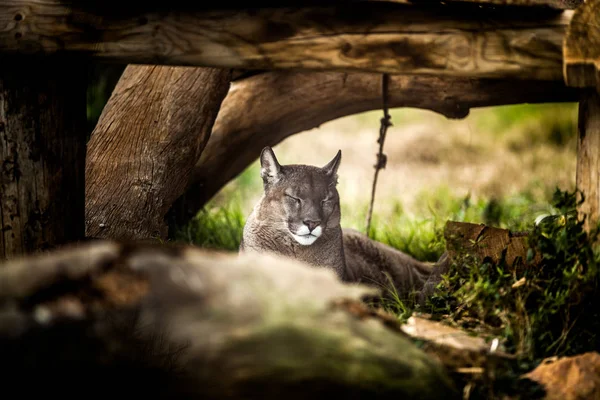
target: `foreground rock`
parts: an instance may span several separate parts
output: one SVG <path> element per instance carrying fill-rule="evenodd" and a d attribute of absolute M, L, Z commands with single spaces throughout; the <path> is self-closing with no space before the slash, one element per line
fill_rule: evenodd
<path fill-rule="evenodd" d="M 589 352 L 577 356 L 546 360 L 535 369 L 524 376 L 539 383 L 546 389 L 545 400 L 591 400 L 600 398 L 600 354 L 596 352 Z"/>
<path fill-rule="evenodd" d="M 371 289 L 341 284 L 331 271 L 313 269 L 298 263 L 269 256 L 245 256 L 211 253 L 196 249 L 93 242 L 82 247 L 65 250 L 0 266 L 0 361 L 3 371 L 3 392 L 17 391 L 22 396 L 40 394 L 66 397 L 132 395 L 151 398 L 255 399 L 328 399 L 340 396 L 346 399 L 423 399 L 452 398 L 456 393 L 441 366 L 418 348 L 390 321 L 364 311 L 359 299 Z"/>

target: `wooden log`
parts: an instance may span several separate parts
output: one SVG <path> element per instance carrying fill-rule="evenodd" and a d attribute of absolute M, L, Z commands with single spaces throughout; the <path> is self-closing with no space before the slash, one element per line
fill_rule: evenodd
<path fill-rule="evenodd" d="M 452 3 L 473 3 L 482 6 L 508 6 L 531 7 L 548 7 L 561 10 L 568 9 L 574 9 L 583 3 L 583 0 L 450 0 L 449 2 L 446 0 L 440 0 L 440 3 L 455 5 Z M 405 1 L 410 2 L 410 0 L 397 0 L 400 1 Z M 394 0 L 388 0 L 393 2 Z M 384 1 L 389 1 L 387 0 L 381 0 Z"/>
<path fill-rule="evenodd" d="M 94 397 L 107 398 L 115 394 L 154 399 L 250 399 L 329 400 L 335 395 L 353 399 L 462 399 L 441 364 L 425 354 L 402 332 L 396 319 L 369 313 L 361 303 L 361 296 L 373 292 L 365 287 L 343 285 L 330 270 L 309 267 L 294 260 L 265 255 L 219 254 L 191 247 L 152 246 L 98 241 L 35 258 L 24 258 L 0 267 L 0 365 L 4 370 L 3 391 L 20 393 L 24 398 L 57 395 L 63 398 L 81 398 L 82 388 L 94 387 Z M 23 376 L 35 384 L 22 386 Z"/>
<path fill-rule="evenodd" d="M 43 64 L 31 64 L 24 61 L 3 57 L 0 63 L 0 260 L 9 259 L 23 254 L 50 248 L 84 238 L 84 179 L 86 131 L 86 67 L 78 63 L 62 64 L 50 59 Z"/>
<path fill-rule="evenodd" d="M 600 214 L 600 95 L 593 89 L 588 89 L 582 96 L 579 106 L 578 142 L 577 151 L 576 184 L 577 188 L 582 191 L 584 198 L 584 202 L 580 206 L 578 210 L 580 217 L 587 216 L 583 227 L 588 231 L 597 224 Z"/>
<path fill-rule="evenodd" d="M 314 128 L 325 122 L 344 116 L 380 108 L 382 104 L 381 95 L 381 76 L 377 74 L 361 73 L 348 74 L 328 72 L 315 73 L 285 72 L 280 71 L 260 74 L 234 82 L 222 105 L 206 148 L 196 166 L 190 187 L 185 195 L 179 199 L 172 212 L 172 224 L 180 226 L 192 217 L 214 194 L 255 160 L 264 146 L 273 146 L 293 134 Z M 522 81 L 517 85 L 507 80 L 479 80 L 464 78 L 412 76 L 391 76 L 389 88 L 389 107 L 413 107 L 432 110 L 451 118 L 465 117 L 471 107 L 479 107 L 506 104 L 564 101 L 578 101 L 577 90 L 566 88 L 562 82 L 532 81 Z"/>
<path fill-rule="evenodd" d="M 114 10 L 71 7 L 57 0 L 4 0 L 0 5 L 0 53 L 39 54 L 74 54 L 106 61 L 125 63 L 199 66 L 246 69 L 282 69 L 386 72 L 396 74 L 427 74 L 487 78 L 562 80 L 562 43 L 573 11 L 547 14 L 538 9 L 523 8 L 507 10 L 472 7 L 469 12 L 451 7 L 426 7 L 378 2 L 356 3 L 331 7 L 278 8 L 208 11 L 173 10 L 160 12 L 136 12 L 116 16 Z"/>
<path fill-rule="evenodd" d="M 600 0 L 587 0 L 584 4 L 577 8 L 574 13 L 566 33 L 564 45 L 564 79 L 568 86 L 579 87 L 581 88 L 588 87 L 596 88 L 600 94 Z"/>
<path fill-rule="evenodd" d="M 356 3 L 373 2 L 444 8 L 460 8 L 464 10 L 474 7 L 484 7 L 505 8 L 509 7 L 532 8 L 543 11 L 548 8 L 558 10 L 573 9 L 582 4 L 584 0 L 290 0 L 283 2 L 279 0 L 253 0 L 251 6 L 255 8 L 278 8 L 301 7 L 330 6 L 351 6 Z M 187 11 L 206 10 L 240 9 L 240 3 L 235 0 L 222 0 L 218 3 L 210 2 L 197 2 L 191 3 L 186 0 L 172 0 L 168 2 L 150 2 L 142 0 L 130 0 L 125 3 L 118 0 L 106 0 L 102 1 L 86 0 L 69 0 L 70 3 L 83 10 L 107 13 L 132 14 L 142 12 L 168 12 L 174 9 Z"/>
<path fill-rule="evenodd" d="M 185 189 L 194 166 L 208 139 L 221 103 L 229 87 L 230 71 L 221 69 L 161 66 L 140 66 L 130 65 L 125 70 L 103 111 L 89 143 L 89 153 L 86 168 L 86 236 L 121 239 L 145 239 L 153 237 L 165 238 L 167 233 L 165 215 L 173 203 Z"/>

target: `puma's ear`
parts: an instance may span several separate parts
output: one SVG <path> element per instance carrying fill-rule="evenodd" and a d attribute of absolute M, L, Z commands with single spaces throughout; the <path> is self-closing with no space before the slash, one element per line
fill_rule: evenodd
<path fill-rule="evenodd" d="M 328 164 L 321 168 L 326 172 L 326 174 L 331 176 L 333 178 L 337 178 L 337 171 L 341 161 L 341 150 L 338 150 L 337 154 L 336 155 Z"/>
<path fill-rule="evenodd" d="M 281 170 L 281 166 L 278 161 L 271 147 L 267 146 L 261 152 L 260 158 L 261 168 L 261 177 L 265 185 L 274 183 L 280 178 Z"/>

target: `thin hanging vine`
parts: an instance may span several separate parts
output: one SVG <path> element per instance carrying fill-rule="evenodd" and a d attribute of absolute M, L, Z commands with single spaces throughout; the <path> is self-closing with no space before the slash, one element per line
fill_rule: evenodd
<path fill-rule="evenodd" d="M 388 96 L 389 74 L 383 74 L 382 81 L 382 91 L 383 111 L 384 115 L 380 121 L 380 126 L 379 137 L 377 141 L 379 145 L 379 150 L 377 154 L 376 164 L 374 166 L 375 170 L 374 174 L 370 204 L 367 216 L 366 229 L 366 233 L 370 238 L 370 228 L 374 203 L 375 194 L 378 176 L 380 170 L 385 168 L 387 163 L 387 157 L 383 152 L 384 143 L 388 128 L 392 126 L 391 119 L 388 108 Z"/>

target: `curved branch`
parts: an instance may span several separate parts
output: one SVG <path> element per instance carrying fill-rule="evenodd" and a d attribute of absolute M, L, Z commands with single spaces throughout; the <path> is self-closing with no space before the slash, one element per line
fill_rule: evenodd
<path fill-rule="evenodd" d="M 349 115 L 381 108 L 381 74 L 355 73 L 349 74 L 333 72 L 308 73 L 304 72 L 270 72 L 252 76 L 232 83 L 231 89 L 223 102 L 210 138 L 193 172 L 192 183 L 187 192 L 174 206 L 171 222 L 181 226 L 229 181 L 240 173 L 257 158 L 260 151 L 266 145 L 273 146 L 293 134 L 314 128 L 325 122 Z M 462 118 L 468 115 L 470 108 L 506 104 L 577 101 L 577 93 L 560 82 L 525 80 L 517 84 L 513 81 L 493 79 L 475 79 L 451 77 L 407 76 L 394 75 L 390 80 L 389 106 L 394 108 L 401 107 L 412 107 L 431 110 L 452 118 Z"/>

